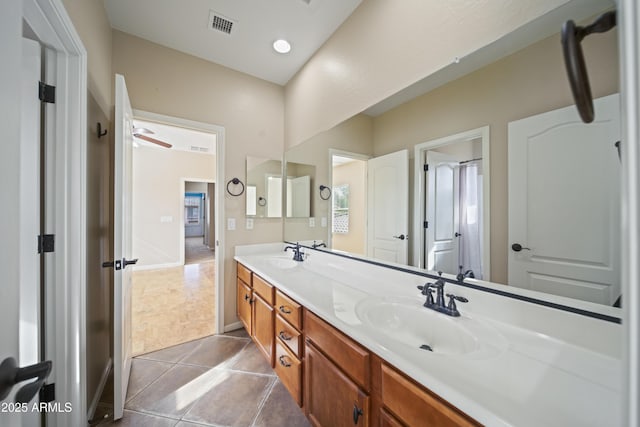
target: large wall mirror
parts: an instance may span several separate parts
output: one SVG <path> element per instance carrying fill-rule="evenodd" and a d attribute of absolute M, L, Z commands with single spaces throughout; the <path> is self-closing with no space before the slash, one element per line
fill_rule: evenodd
<path fill-rule="evenodd" d="M 246 160 L 246 216 L 260 218 L 281 218 L 283 206 L 282 161 L 280 160 L 248 156 Z"/>
<path fill-rule="evenodd" d="M 461 270 L 484 280 L 611 306 L 620 298 L 619 261 L 620 231 L 618 180 L 620 165 L 615 145 L 619 124 L 615 109 L 618 89 L 618 44 L 615 30 L 586 39 L 583 46 L 597 111 L 595 123 L 582 126 L 573 102 L 562 56 L 560 29 L 563 22 L 571 18 L 583 26 L 616 5 L 611 1 L 572 2 L 480 50 L 461 58 L 443 69 L 340 124 L 286 151 L 284 161 L 314 165 L 316 182 L 311 186 L 312 219 L 285 218 L 284 237 L 285 241 L 323 241 L 330 250 L 457 275 Z M 321 199 L 317 186 L 322 184 L 331 187 L 333 195 L 327 200 Z M 396 164 L 405 168 L 398 175 Z"/>

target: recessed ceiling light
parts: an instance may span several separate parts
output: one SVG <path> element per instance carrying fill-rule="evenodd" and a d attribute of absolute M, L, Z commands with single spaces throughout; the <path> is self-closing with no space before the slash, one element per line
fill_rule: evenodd
<path fill-rule="evenodd" d="M 284 54 L 290 52 L 291 48 L 291 46 L 289 42 L 283 39 L 277 39 L 273 44 L 273 48 L 276 52 Z"/>

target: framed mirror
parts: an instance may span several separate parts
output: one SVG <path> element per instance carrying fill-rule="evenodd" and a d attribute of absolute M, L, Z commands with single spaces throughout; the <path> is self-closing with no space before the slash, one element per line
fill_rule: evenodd
<path fill-rule="evenodd" d="M 332 188 L 334 194 L 347 181 L 336 177 L 332 150 L 343 151 L 371 160 L 402 150 L 409 150 L 408 179 L 408 230 L 396 230 L 387 238 L 398 240 L 403 237 L 408 249 L 406 264 L 423 269 L 442 270 L 455 275 L 463 264 L 463 273 L 473 270 L 484 280 L 612 306 L 618 298 L 616 286 L 608 287 L 604 281 L 619 282 L 616 236 L 621 222 L 615 212 L 619 202 L 593 194 L 594 183 L 605 183 L 594 178 L 590 160 L 582 162 L 581 135 L 563 136 L 571 142 L 572 149 L 536 149 L 523 168 L 510 159 L 514 145 L 513 123 L 558 112 L 566 108 L 575 110 L 562 56 L 560 30 L 563 22 L 570 18 L 581 24 L 592 22 L 595 17 L 614 6 L 610 0 L 577 5 L 571 11 L 560 8 L 551 12 L 529 27 L 518 29 L 504 38 L 445 67 L 441 70 L 332 128 L 286 151 L 284 159 L 299 159 L 315 165 L 318 181 Z M 556 266 L 572 262 L 571 246 L 582 248 L 595 245 L 578 243 L 582 234 L 564 237 L 564 245 L 554 244 L 548 247 L 567 249 L 561 254 L 553 250 L 542 253 L 541 235 L 559 235 L 551 230 L 576 230 L 575 221 L 588 213 L 601 238 L 597 251 L 576 250 L 575 264 L 589 262 L 600 265 L 598 272 L 579 278 L 585 286 L 575 287 L 577 279 L 555 272 L 553 280 L 536 280 L 551 273 L 541 271 L 522 280 L 512 279 L 513 261 L 539 257 Z M 355 195 L 369 200 L 368 193 L 357 192 L 351 184 L 348 192 L 349 218 L 348 228 L 333 225 L 335 221 L 344 221 L 344 201 L 324 201 L 315 196 L 315 216 L 327 219 L 325 228 L 285 220 L 284 237 L 286 241 L 323 240 L 333 250 L 381 260 L 366 249 L 371 236 L 355 245 L 345 245 L 343 241 L 355 227 L 353 209 Z M 594 98 L 603 98 L 618 93 L 618 54 L 616 29 L 589 39 L 585 46 Z M 440 181 L 449 176 L 452 188 L 459 184 L 463 168 L 469 187 L 477 190 L 474 198 L 466 193 L 465 230 L 433 217 L 434 202 L 460 200 L 460 193 L 428 193 L 427 151 L 441 152 L 436 163 L 449 166 L 440 170 Z M 557 181 L 529 187 L 539 210 L 530 212 L 530 217 L 548 223 L 548 228 L 533 235 L 515 237 L 509 226 L 519 222 L 510 204 L 514 170 L 533 170 L 530 178 L 554 177 Z M 445 251 L 459 252 L 463 249 L 437 247 L 436 242 L 459 238 L 478 235 L 479 253 L 444 260 Z M 618 174 L 620 165 L 614 145 L 616 135 L 604 136 L 600 156 L 609 174 Z M 437 148 L 432 143 L 480 128 L 488 129 L 487 141 L 479 142 L 477 135 L 457 147 Z M 546 189 L 562 189 L 554 197 L 565 196 L 556 203 L 541 201 Z M 369 237 L 371 219 L 366 212 L 357 221 Z M 462 217 L 459 206 L 442 210 L 444 217 Z M 568 210 L 560 202 L 571 201 L 582 210 Z M 582 193 L 591 210 L 574 197 Z M 536 242 L 537 253 L 530 250 L 530 242 Z M 610 278 L 602 279 L 602 270 L 607 270 Z M 587 283 L 594 292 L 582 292 Z M 594 206 L 604 206 L 596 215 Z M 610 188 L 601 194 L 616 193 Z M 524 139 L 531 142 L 534 132 Z M 439 178 L 433 174 L 431 184 Z"/>

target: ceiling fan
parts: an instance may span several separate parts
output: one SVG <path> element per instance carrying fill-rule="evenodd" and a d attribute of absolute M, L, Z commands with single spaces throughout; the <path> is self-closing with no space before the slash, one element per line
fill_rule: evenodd
<path fill-rule="evenodd" d="M 138 139 L 155 144 L 161 146 L 165 148 L 171 148 L 173 145 L 149 136 L 147 135 L 152 135 L 156 133 L 146 128 L 142 128 L 133 126 L 133 136 Z"/>

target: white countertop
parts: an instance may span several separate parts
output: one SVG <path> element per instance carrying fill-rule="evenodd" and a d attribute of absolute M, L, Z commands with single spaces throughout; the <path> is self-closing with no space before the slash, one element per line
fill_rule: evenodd
<path fill-rule="evenodd" d="M 309 255 L 304 262 L 278 267 L 273 259 L 291 259 L 291 253 L 283 254 L 283 243 L 236 247 L 236 259 L 320 317 L 484 425 L 491 426 L 580 426 L 621 426 L 621 325 L 451 284 L 446 284 L 446 291 L 468 298 L 469 302 L 458 307 L 463 316 L 452 321 L 477 322 L 495 333 L 502 339 L 488 354 L 476 357 L 437 354 L 398 345 L 394 340 L 361 321 L 356 312 L 358 305 L 371 299 L 415 301 L 416 307 L 421 307 L 425 297 L 415 288 L 427 281 L 425 277 L 307 249 Z"/>

